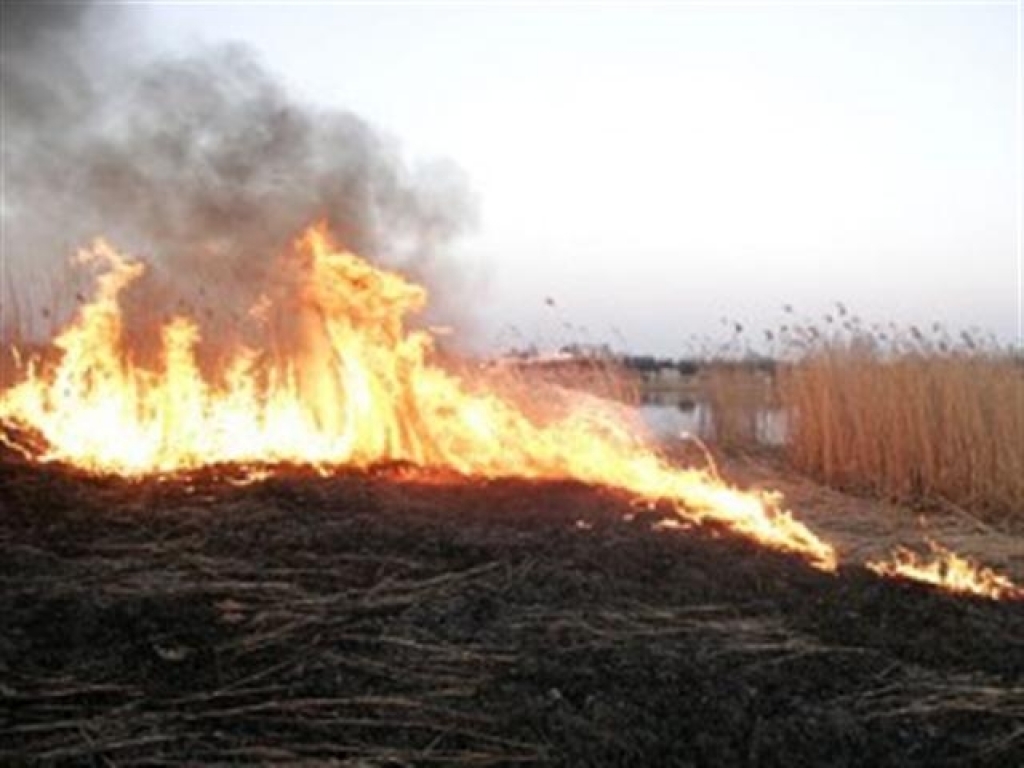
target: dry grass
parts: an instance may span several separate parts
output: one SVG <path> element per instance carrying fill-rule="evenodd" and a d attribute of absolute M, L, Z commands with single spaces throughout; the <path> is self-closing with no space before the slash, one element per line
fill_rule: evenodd
<path fill-rule="evenodd" d="M 893 324 L 867 326 L 838 303 L 835 311 L 817 322 L 792 318 L 775 329 L 763 331 L 765 341 L 756 344 L 745 334 L 743 324 L 729 320 L 733 335 L 702 368 L 700 392 L 713 414 L 704 436 L 719 447 L 734 451 L 766 447 L 761 420 L 769 410 L 781 408 L 786 416 L 784 449 L 792 466 L 834 487 L 908 503 L 937 503 L 991 519 L 1018 517 L 1024 507 L 1024 356 L 975 331 L 953 335 L 937 324 L 926 333 L 912 326 L 903 330 Z M 755 350 L 767 346 L 767 357 L 778 361 L 772 376 Z"/>
<path fill-rule="evenodd" d="M 499 359 L 482 370 L 469 371 L 450 365 L 446 366 L 465 376 L 471 381 L 478 381 L 511 397 L 527 411 L 544 404 L 535 401 L 556 397 L 558 392 L 571 393 L 573 397 L 586 393 L 600 399 L 636 406 L 641 400 L 641 377 L 613 358 L 595 357 L 521 359 L 512 357 Z"/>
<path fill-rule="evenodd" d="M 702 389 L 711 411 L 709 423 L 703 427 L 707 440 L 722 448 L 730 450 L 747 449 L 759 446 L 764 438 L 762 423 L 767 410 L 777 407 L 779 403 L 776 382 L 770 372 L 751 364 L 719 361 L 708 365 L 703 378 Z"/>
<path fill-rule="evenodd" d="M 942 500 L 977 512 L 999 516 L 1019 513 L 1024 507 L 1024 366 L 1019 356 L 964 334 L 954 343 L 937 329 L 935 338 L 927 338 L 916 329 L 894 335 L 853 328 L 840 334 L 803 333 L 800 353 L 791 364 L 780 368 L 779 389 L 790 418 L 787 451 L 793 465 L 833 485 L 905 501 Z"/>

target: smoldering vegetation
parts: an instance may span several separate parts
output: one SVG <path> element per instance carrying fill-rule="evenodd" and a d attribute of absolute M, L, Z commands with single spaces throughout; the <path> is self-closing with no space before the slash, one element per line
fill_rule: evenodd
<path fill-rule="evenodd" d="M 141 338 L 172 311 L 191 310 L 216 337 L 228 334 L 268 285 L 280 277 L 280 255 L 311 220 L 325 220 L 345 246 L 377 262 L 400 267 L 430 285 L 440 318 L 451 323 L 464 281 L 444 258 L 445 244 L 474 221 L 474 202 L 465 177 L 453 163 L 439 159 L 413 168 L 405 162 L 397 142 L 351 112 L 316 108 L 293 99 L 251 49 L 234 43 L 157 57 L 146 47 L 141 9 L 89 3 L 16 2 L 3 3 L 2 44 L 4 324 L 6 335 L 41 338 L 68 319 L 85 292 L 89 276 L 70 271 L 67 258 L 98 235 L 151 265 L 146 278 L 128 292 L 129 324 Z"/>

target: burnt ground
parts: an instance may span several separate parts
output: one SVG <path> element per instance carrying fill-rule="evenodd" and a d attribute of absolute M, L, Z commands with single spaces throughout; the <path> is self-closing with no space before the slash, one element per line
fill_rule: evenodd
<path fill-rule="evenodd" d="M 355 766 L 512 764 L 677 766 L 1024 766 L 1024 605 L 953 597 L 921 586 L 881 580 L 856 565 L 828 575 L 712 528 L 658 530 L 659 511 L 639 508 L 615 492 L 567 483 L 438 481 L 397 466 L 324 478 L 298 468 L 247 486 L 225 469 L 144 482 L 84 477 L 65 468 L 30 466 L 7 455 L 0 464 L 0 763 L 53 765 L 310 764 Z"/>

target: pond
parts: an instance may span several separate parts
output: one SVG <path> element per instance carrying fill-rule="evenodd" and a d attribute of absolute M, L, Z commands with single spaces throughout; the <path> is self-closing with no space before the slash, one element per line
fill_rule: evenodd
<path fill-rule="evenodd" d="M 658 437 L 663 439 L 676 438 L 686 435 L 707 439 L 712 436 L 714 424 L 714 410 L 708 402 L 689 400 L 683 400 L 676 403 L 645 403 L 638 408 L 645 425 Z M 757 411 L 755 429 L 758 443 L 767 446 L 782 446 L 785 442 L 788 429 L 788 415 L 783 408 L 762 408 Z"/>

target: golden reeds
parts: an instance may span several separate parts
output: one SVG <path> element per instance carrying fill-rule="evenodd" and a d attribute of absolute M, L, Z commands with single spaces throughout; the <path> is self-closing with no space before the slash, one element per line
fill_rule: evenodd
<path fill-rule="evenodd" d="M 1024 359 L 991 343 L 981 343 L 967 334 L 954 342 L 945 335 L 931 339 L 913 327 L 907 332 L 887 333 L 856 328 L 838 335 L 802 333 L 805 343 L 790 364 L 780 367 L 779 381 L 781 397 L 789 415 L 787 452 L 794 465 L 834 485 L 907 501 L 941 499 L 978 512 L 1008 514 L 1024 510 Z"/>
<path fill-rule="evenodd" d="M 703 376 L 702 390 L 710 407 L 710 417 L 705 428 L 707 439 L 722 448 L 732 450 L 754 448 L 766 442 L 762 422 L 768 412 L 778 406 L 777 384 L 769 369 L 751 362 L 732 362 L 719 360 L 707 365 Z"/>

